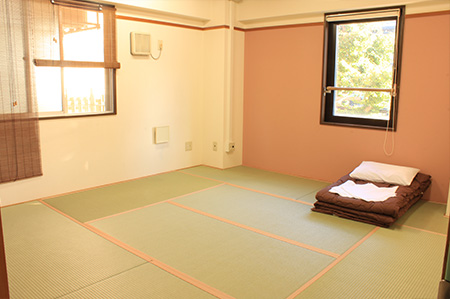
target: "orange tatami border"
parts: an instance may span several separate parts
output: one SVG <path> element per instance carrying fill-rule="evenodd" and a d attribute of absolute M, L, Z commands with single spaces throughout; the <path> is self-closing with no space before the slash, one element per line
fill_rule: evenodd
<path fill-rule="evenodd" d="M 254 189 L 249 188 L 234 184 L 223 181 L 194 174 L 189 173 L 182 171 L 178 171 L 181 173 L 197 177 L 214 181 L 218 182 L 234 187 L 250 191 L 275 197 L 283 199 L 300 203 L 311 206 L 314 206 L 312 205 L 314 204 L 303 201 L 292 198 L 274 194 Z"/>
<path fill-rule="evenodd" d="M 224 185 L 224 183 L 216 185 L 189 193 L 181 195 L 162 201 L 157 202 L 147 205 L 129 210 L 114 214 L 103 217 L 85 222 L 85 223 L 89 224 L 98 221 L 110 218 L 131 212 L 139 210 L 146 208 L 163 203 L 169 202 L 173 200 L 201 192 L 219 187 Z"/>
<path fill-rule="evenodd" d="M 338 258 L 341 255 L 335 253 L 312 246 L 286 238 L 260 230 L 217 216 L 174 202 L 173 201 L 180 198 L 205 191 L 217 188 L 221 186 L 227 185 L 227 183 L 212 179 L 215 181 L 220 183 L 220 184 L 186 194 L 175 197 L 169 199 L 133 209 L 96 219 L 85 222 L 85 224 L 89 225 L 94 222 L 110 218 L 146 208 L 164 203 L 168 203 L 201 215 L 227 223 L 259 234 L 281 241 L 300 247 L 316 252 L 327 255 L 334 258 Z M 237 187 L 257 192 L 259 191 L 236 186 Z M 55 210 L 60 211 L 46 203 L 45 204 Z M 78 223 L 80 222 L 67 215 L 67 216 Z M 283 197 L 283 199 L 287 199 L 293 201 L 297 201 L 292 199 Z M 268 193 L 264 193 L 264 194 L 272 195 Z M 43 201 L 40 202 L 44 203 Z"/>
<path fill-rule="evenodd" d="M 262 194 L 267 195 L 278 198 L 296 202 L 307 205 L 312 206 L 313 206 L 313 204 L 308 202 L 303 201 L 292 198 L 274 194 L 258 190 L 245 187 L 237 185 L 230 183 L 226 183 L 224 184 L 238 188 L 250 191 L 255 192 Z M 308 194 L 310 194 L 309 192 Z"/>
<path fill-rule="evenodd" d="M 396 224 L 394 223 L 395 226 L 403 227 L 412 229 L 424 232 L 441 236 L 446 237 L 447 237 L 447 234 L 440 233 L 424 229 L 411 226 L 402 224 Z"/>
<path fill-rule="evenodd" d="M 71 220 L 94 233 L 118 246 L 127 251 L 158 267 L 163 270 L 200 289 L 218 298 L 232 299 L 235 298 L 200 281 L 150 256 L 130 246 L 100 230 L 96 228 L 89 224 L 83 223 L 64 213 L 53 207 L 42 200 L 40 202 L 51 209 Z"/>
<path fill-rule="evenodd" d="M 289 296 L 287 299 L 292 299 L 299 295 L 302 292 L 320 278 L 331 269 L 341 261 L 353 251 L 363 243 L 375 233 L 380 227 L 376 227 L 359 241 L 356 243 L 349 249 L 343 254 L 340 256 L 334 261 L 305 284 L 300 288 Z"/>
<path fill-rule="evenodd" d="M 299 242 L 286 238 L 251 227 L 217 216 L 186 206 L 176 202 L 169 201 L 168 203 L 176 206 L 207 217 L 229 224 L 260 234 L 265 236 L 297 246 L 306 249 L 329 256 L 335 258 L 337 258 L 341 255 L 312 246 Z"/>

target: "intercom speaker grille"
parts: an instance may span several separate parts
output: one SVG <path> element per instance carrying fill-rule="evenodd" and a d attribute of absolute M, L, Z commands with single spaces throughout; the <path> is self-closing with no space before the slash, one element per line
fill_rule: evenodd
<path fill-rule="evenodd" d="M 151 54 L 151 50 L 150 46 L 151 36 L 150 34 L 144 33 L 131 32 L 131 54 L 134 55 L 145 55 L 147 56 Z"/>

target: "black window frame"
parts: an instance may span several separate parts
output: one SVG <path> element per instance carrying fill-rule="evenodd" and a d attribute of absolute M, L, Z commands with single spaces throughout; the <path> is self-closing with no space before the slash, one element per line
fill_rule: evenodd
<path fill-rule="evenodd" d="M 403 43 L 403 37 L 405 13 L 405 6 L 389 7 L 341 12 L 327 13 L 324 16 L 324 40 L 323 63 L 322 95 L 321 112 L 321 124 L 377 129 L 386 129 L 396 131 L 397 127 L 397 122 L 399 98 L 400 86 L 401 62 Z M 396 44 L 397 52 L 394 58 L 394 63 L 395 67 L 391 97 L 391 104 L 389 116 L 389 120 L 384 120 L 364 118 L 337 116 L 333 114 L 335 92 L 327 90 L 327 86 L 334 86 L 336 63 L 335 59 L 336 55 L 336 29 L 338 24 L 378 21 L 384 20 L 396 20 L 398 29 L 396 33 Z M 372 18 L 362 17 L 349 20 L 327 21 L 327 16 L 342 14 L 356 15 L 361 14 L 361 16 L 372 13 L 376 14 L 376 12 L 399 9 L 399 16 L 378 18 Z"/>

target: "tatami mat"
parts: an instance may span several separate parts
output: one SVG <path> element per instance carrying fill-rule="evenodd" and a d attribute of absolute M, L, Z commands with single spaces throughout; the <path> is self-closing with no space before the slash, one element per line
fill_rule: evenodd
<path fill-rule="evenodd" d="M 44 200 L 49 204 L 72 217 L 82 222 L 85 222 L 118 213 L 169 199 L 178 196 L 213 186 L 219 184 L 216 182 L 176 172 L 172 172 L 126 182 L 113 185 Z"/>
<path fill-rule="evenodd" d="M 410 298 L 437 298 L 438 284 L 440 280 L 446 237 L 404 227 L 392 229 L 380 229 L 342 261 L 295 298 L 383 298 L 387 299 Z"/>
<path fill-rule="evenodd" d="M 297 202 L 278 198 L 263 194 L 224 185 L 198 193 L 179 198 L 174 201 L 186 206 L 254 228 L 329 251 L 339 254 L 342 254 L 373 229 L 372 225 L 352 221 L 318 213 L 311 213 L 311 207 Z"/>
<path fill-rule="evenodd" d="M 299 294 L 296 298 L 436 298 L 442 267 L 448 218 L 444 217 L 445 205 L 422 201 L 415 205 L 389 229 L 318 213 L 310 212 L 315 193 L 329 184 L 245 167 L 222 170 L 205 167 L 195 167 L 188 169 L 58 197 L 39 202 L 30 202 L 1 209 L 5 238 L 8 272 L 12 299 L 60 298 L 210 298 L 212 293 L 219 297 L 229 295 L 238 298 L 285 298 Z"/>
<path fill-rule="evenodd" d="M 168 265 L 234 297 L 241 298 L 285 298 L 334 260 L 334 258 L 267 237 L 256 233 L 197 214 L 167 203 L 160 204 L 92 223 L 97 228 Z"/>
<path fill-rule="evenodd" d="M 446 205 L 442 204 L 425 201 L 421 200 L 411 207 L 396 223 L 398 225 L 406 225 L 410 226 L 443 234 L 447 234 L 448 223 L 449 219 L 445 217 Z"/>
<path fill-rule="evenodd" d="M 64 295 L 145 263 L 145 261 L 116 246 L 73 222 L 40 203 L 33 202 L 1 209 L 2 215 L 7 263 L 11 298 L 23 299 L 54 298 Z"/>
<path fill-rule="evenodd" d="M 199 166 L 183 170 L 182 172 L 205 177 L 229 183 L 256 190 L 273 194 L 306 201 L 314 203 L 314 193 L 330 184 L 326 182 L 313 180 L 287 175 L 241 166 L 231 168 L 223 170 L 203 166 Z"/>
<path fill-rule="evenodd" d="M 121 298 L 140 299 L 163 298 L 193 298 L 197 299 L 208 298 L 217 298 L 209 294 L 151 264 L 145 264 L 127 271 L 78 291 L 63 297 L 65 299 L 80 299 L 91 298 L 100 299 Z"/>

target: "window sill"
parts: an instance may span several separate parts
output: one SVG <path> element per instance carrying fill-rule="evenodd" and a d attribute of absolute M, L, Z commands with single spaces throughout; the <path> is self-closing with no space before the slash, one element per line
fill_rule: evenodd
<path fill-rule="evenodd" d="M 114 111 L 110 111 L 112 112 L 92 113 L 88 113 L 68 114 L 39 114 L 39 120 L 56 119 L 76 118 L 85 117 L 104 116 L 112 115 L 116 115 L 118 113 Z"/>
<path fill-rule="evenodd" d="M 386 128 L 386 126 L 376 126 L 372 125 L 356 124 L 342 123 L 336 122 L 322 121 L 321 120 L 320 125 L 337 126 L 354 128 L 359 129 L 369 129 L 386 131 L 387 130 L 391 131 L 396 132 L 396 128 Z"/>

